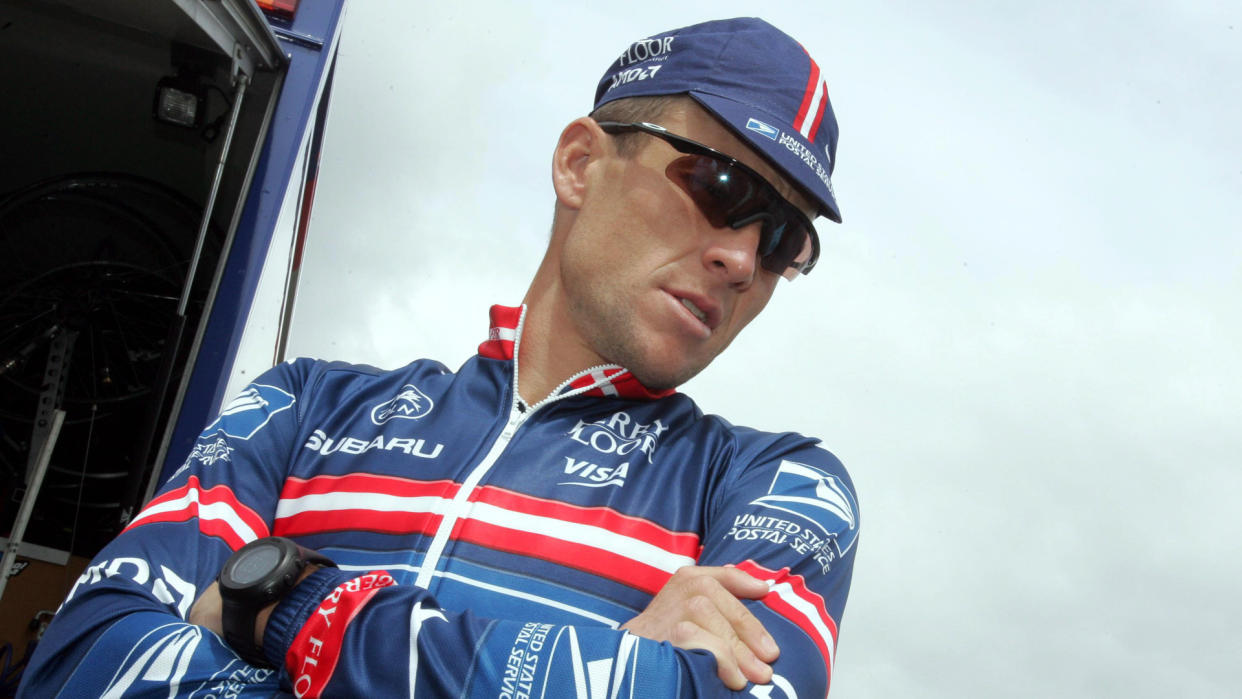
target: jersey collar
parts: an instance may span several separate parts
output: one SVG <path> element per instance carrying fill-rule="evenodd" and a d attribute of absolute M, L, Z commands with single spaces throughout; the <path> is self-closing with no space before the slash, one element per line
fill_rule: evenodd
<path fill-rule="evenodd" d="M 569 393 L 592 396 L 607 396 L 643 400 L 654 400 L 673 394 L 675 389 L 657 391 L 647 388 L 628 370 L 617 364 L 606 364 L 580 372 L 562 383 L 557 395 Z M 490 327 L 487 340 L 479 345 L 477 354 L 486 358 L 504 360 L 514 360 L 521 326 L 526 306 L 511 307 L 497 304 L 490 308 Z"/>

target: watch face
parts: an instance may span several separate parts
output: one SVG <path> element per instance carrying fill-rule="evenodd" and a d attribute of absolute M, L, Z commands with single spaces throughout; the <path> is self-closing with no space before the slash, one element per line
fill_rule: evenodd
<path fill-rule="evenodd" d="M 276 569 L 280 561 L 282 552 L 278 546 L 264 546 L 248 551 L 236 561 L 230 572 L 230 577 L 237 586 L 244 586 L 257 582 Z"/>

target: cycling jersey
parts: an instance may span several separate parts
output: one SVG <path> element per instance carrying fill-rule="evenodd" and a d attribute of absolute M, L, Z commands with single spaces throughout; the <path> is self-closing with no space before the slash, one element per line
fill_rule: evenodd
<path fill-rule="evenodd" d="M 702 413 L 685 394 L 649 391 L 621 366 L 607 365 L 579 372 L 537 404 L 526 405 L 516 393 L 522 309 L 495 306 L 489 338 L 456 374 L 427 359 L 396 371 L 304 359 L 277 366 L 254 381 L 202 432 L 184 465 L 80 577 L 44 637 L 26 673 L 25 696 L 241 696 L 596 697 L 729 696 L 709 652 L 688 651 L 618 630 L 644 608 L 678 567 L 732 564 L 770 583 L 765 598 L 744 601 L 782 648 L 771 683 L 739 692 L 745 697 L 819 696 L 827 692 L 853 566 L 859 520 L 853 486 L 841 462 L 808 437 L 751 430 Z M 215 635 L 185 621 L 191 606 L 236 548 L 267 535 L 282 535 L 325 554 L 340 566 L 316 571 L 278 605 L 268 624 L 263 650 L 277 671 L 249 666 Z"/>

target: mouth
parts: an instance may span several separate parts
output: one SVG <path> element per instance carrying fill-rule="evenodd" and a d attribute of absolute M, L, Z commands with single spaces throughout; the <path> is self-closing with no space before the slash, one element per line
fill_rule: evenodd
<path fill-rule="evenodd" d="M 670 292 L 673 297 L 700 323 L 709 331 L 713 331 L 720 325 L 722 313 L 719 305 L 715 300 L 708 296 L 693 294 L 687 294 L 683 292 Z"/>
<path fill-rule="evenodd" d="M 687 308 L 698 320 L 706 325 L 708 320 L 708 315 L 696 305 L 689 298 L 681 298 L 680 300 L 683 306 Z"/>

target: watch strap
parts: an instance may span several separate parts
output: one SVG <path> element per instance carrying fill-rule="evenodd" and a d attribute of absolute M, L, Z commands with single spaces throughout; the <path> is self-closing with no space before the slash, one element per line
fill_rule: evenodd
<path fill-rule="evenodd" d="M 255 643 L 255 626 L 259 612 L 270 604 L 279 603 L 297 584 L 306 566 L 313 563 L 325 567 L 336 567 L 335 563 L 325 556 L 281 537 L 269 537 L 276 542 L 261 539 L 251 542 L 233 554 L 230 564 L 248 548 L 274 544 L 288 551 L 296 551 L 296 556 L 283 558 L 284 562 L 270 573 L 271 579 L 266 578 L 249 591 L 245 586 L 234 590 L 225 585 L 220 586 L 222 626 L 225 640 L 248 664 L 260 667 L 275 667 L 268 660 L 262 648 L 262 641 Z M 227 562 L 221 574 L 222 581 L 229 566 Z"/>
<path fill-rule="evenodd" d="M 254 642 L 256 619 L 261 608 L 226 597 L 222 597 L 222 623 L 225 640 L 231 648 L 249 664 L 259 667 L 271 667 L 260 645 Z"/>

